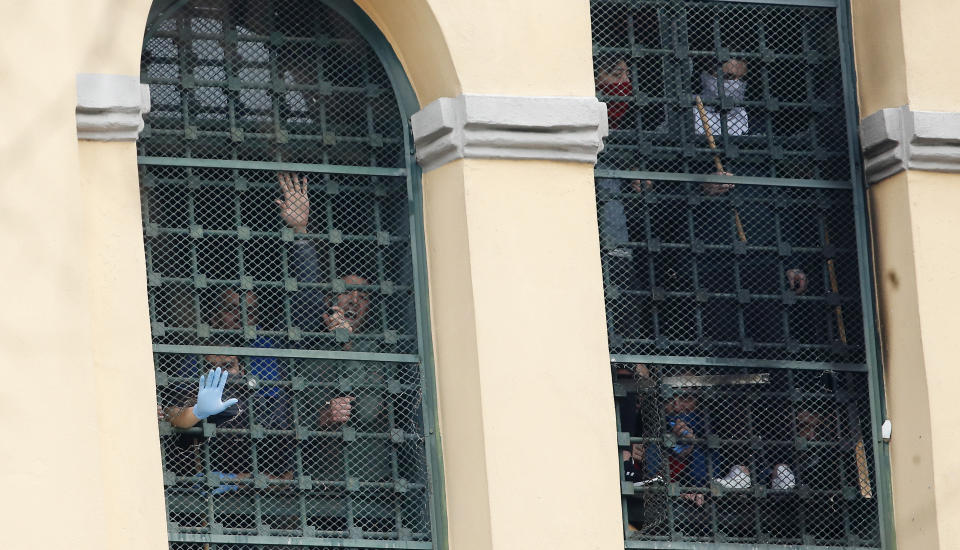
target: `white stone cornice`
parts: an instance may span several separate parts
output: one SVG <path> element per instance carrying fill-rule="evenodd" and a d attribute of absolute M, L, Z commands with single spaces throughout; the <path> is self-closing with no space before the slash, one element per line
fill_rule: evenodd
<path fill-rule="evenodd" d="M 902 171 L 910 169 L 947 172 L 960 172 L 960 113 L 950 112 L 913 111 L 907 106 L 883 109 L 864 118 L 860 126 L 865 172 L 868 183 L 875 183 Z"/>
<path fill-rule="evenodd" d="M 412 125 L 417 159 L 424 171 L 428 171 L 460 158 L 534 159 L 595 163 L 607 132 L 606 105 L 593 97 L 552 97 L 463 94 L 454 98 L 439 98 L 412 116 Z"/>
<path fill-rule="evenodd" d="M 84 73 L 77 75 L 77 105 L 76 110 L 78 138 L 86 140 L 113 141 L 135 141 L 144 125 L 143 116 L 150 108 L 149 88 L 139 83 L 139 78 L 135 76 Z"/>

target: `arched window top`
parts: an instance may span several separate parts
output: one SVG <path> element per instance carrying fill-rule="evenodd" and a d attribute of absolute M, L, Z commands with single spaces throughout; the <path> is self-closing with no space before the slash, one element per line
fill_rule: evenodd
<path fill-rule="evenodd" d="M 384 50 L 385 40 L 375 48 L 366 38 L 373 27 L 362 32 L 334 7 L 344 2 L 245 0 L 210 0 L 175 4 L 165 9 L 155 9 L 147 34 L 142 55 L 142 81 L 151 86 L 152 108 L 140 144 L 142 157 L 180 157 L 269 162 L 404 168 L 405 117 L 394 89 L 399 83 L 402 95 L 410 95 L 405 78 L 391 78 L 382 62 L 393 54 Z"/>
<path fill-rule="evenodd" d="M 154 5 L 142 52 L 142 81 L 151 87 L 153 107 L 138 145 L 145 250 L 169 532 L 172 548 L 230 548 L 235 544 L 296 544 L 316 547 L 433 548 L 436 487 L 432 475 L 439 456 L 432 438 L 434 401 L 430 383 L 424 267 L 414 262 L 414 250 L 422 249 L 418 170 L 412 164 L 406 120 L 416 103 L 398 61 L 374 26 L 353 3 L 343 0 L 202 0 Z M 238 402 L 199 421 L 197 377 L 215 366 L 230 372 L 222 397 Z"/>

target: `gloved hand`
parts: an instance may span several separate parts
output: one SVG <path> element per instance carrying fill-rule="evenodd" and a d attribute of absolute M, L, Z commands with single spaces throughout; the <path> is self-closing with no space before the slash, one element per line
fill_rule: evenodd
<path fill-rule="evenodd" d="M 239 401 L 235 398 L 229 399 L 225 402 L 221 401 L 223 392 L 228 376 L 228 372 L 218 367 L 216 370 L 210 370 L 206 376 L 201 375 L 199 382 L 199 387 L 196 404 L 193 408 L 193 414 L 200 419 L 204 419 L 210 416 L 220 413 L 232 405 Z"/>

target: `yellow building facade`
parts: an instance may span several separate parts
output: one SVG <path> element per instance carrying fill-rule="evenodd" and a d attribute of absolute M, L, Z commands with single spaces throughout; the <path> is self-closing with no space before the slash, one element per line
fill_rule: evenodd
<path fill-rule="evenodd" d="M 571 141 L 537 146 L 534 153 L 514 154 L 500 137 L 493 151 L 481 148 L 483 137 L 465 137 L 459 151 L 422 156 L 422 219 L 432 355 L 440 462 L 435 547 L 457 549 L 624 549 L 617 425 L 611 381 L 593 163 L 607 125 L 595 97 L 589 1 L 356 0 L 356 5 L 392 47 L 423 111 L 441 131 L 458 118 L 476 116 L 483 131 L 512 133 L 511 118 L 531 117 L 530 132 L 565 133 Z M 150 0 L 100 1 L 81 3 L 44 2 L 3 6 L 3 84 L 0 204 L 6 297 L 0 355 L 6 382 L 0 408 L 5 437 L 0 447 L 0 477 L 5 483 L 4 548 L 168 548 L 163 471 L 154 410 L 156 395 L 136 144 L 137 121 L 148 104 L 126 77 L 138 78 Z M 949 0 L 853 0 L 851 9 L 859 107 L 867 180 L 881 351 L 885 417 L 893 427 L 889 439 L 868 435 L 893 489 L 884 548 L 945 549 L 960 547 L 953 488 L 958 482 L 951 398 L 957 376 L 949 363 L 954 347 L 950 320 L 960 268 L 953 259 L 955 148 L 960 136 L 960 90 L 946 54 L 960 6 Z M 107 122 L 89 119 L 122 104 Z M 111 102 L 111 91 L 126 86 L 126 96 Z M 557 101 L 547 114 L 536 111 L 544 101 Z"/>

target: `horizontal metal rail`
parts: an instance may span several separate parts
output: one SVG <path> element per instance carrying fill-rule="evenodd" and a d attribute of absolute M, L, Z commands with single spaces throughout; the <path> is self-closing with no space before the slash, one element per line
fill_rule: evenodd
<path fill-rule="evenodd" d="M 247 535 L 217 535 L 203 534 L 169 533 L 169 541 L 176 542 L 220 543 L 297 546 L 327 548 L 354 548 L 428 550 L 434 547 L 431 542 L 419 541 L 401 541 L 358 539 L 315 538 L 313 537 L 279 537 Z"/>
<path fill-rule="evenodd" d="M 138 156 L 138 163 L 142 165 L 169 166 L 201 168 L 212 168 L 279 171 L 294 172 L 341 174 L 368 176 L 406 176 L 408 171 L 404 168 L 396 168 L 317 164 L 279 162 L 249 161 L 219 159 L 168 157 Z"/>
<path fill-rule="evenodd" d="M 379 362 L 417 363 L 421 360 L 417 355 L 409 354 L 362 352 L 352 352 L 333 350 L 310 350 L 238 347 L 173 345 L 165 344 L 153 344 L 153 352 L 158 353 L 208 355 L 229 355 L 266 357 L 315 359 L 348 360 Z"/>
<path fill-rule="evenodd" d="M 770 6 L 803 7 L 812 7 L 837 8 L 837 0 L 713 0 L 711 4 L 718 5 L 757 4 Z M 658 5 L 674 7 L 678 4 L 677 0 L 644 0 L 644 4 L 654 6 Z M 593 0 L 593 3 L 598 5 L 611 4 L 620 4 L 627 3 L 623 0 Z M 682 5 L 690 5 L 702 9 L 703 1 L 688 2 L 678 2 Z"/>
<path fill-rule="evenodd" d="M 848 372 L 868 372 L 866 364 L 860 363 L 816 362 L 781 360 L 747 359 L 741 358 L 709 357 L 675 356 L 649 355 L 642 354 L 610 354 L 611 363 L 641 363 L 675 365 L 706 366 L 721 366 L 766 369 L 823 370 L 830 370 Z"/>
<path fill-rule="evenodd" d="M 626 548 L 670 550 L 875 550 L 875 547 L 848 546 L 842 544 L 837 546 L 833 545 L 827 546 L 786 544 L 726 543 L 719 543 L 706 541 L 702 542 L 685 542 L 662 540 L 648 540 L 642 541 L 628 540 L 624 543 Z M 658 537 L 645 535 L 649 538 L 654 539 Z"/>
<path fill-rule="evenodd" d="M 663 181 L 704 183 L 737 184 L 799 188 L 852 189 L 852 185 L 849 181 L 839 180 L 816 180 L 735 176 L 725 176 L 709 174 L 682 174 L 647 171 L 634 171 L 603 169 L 596 169 L 595 176 L 599 178 Z"/>

